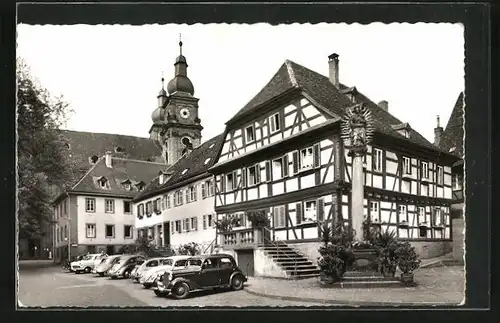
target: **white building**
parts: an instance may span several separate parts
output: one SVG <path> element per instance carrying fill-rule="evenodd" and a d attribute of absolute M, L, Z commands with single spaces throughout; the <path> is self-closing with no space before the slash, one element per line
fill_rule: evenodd
<path fill-rule="evenodd" d="M 58 196 L 54 202 L 55 213 L 54 242 L 57 260 L 68 258 L 67 249 L 71 246 L 70 256 L 89 252 L 93 253 L 103 251 L 109 254 L 115 253 L 123 246 L 133 243 L 136 238 L 133 210 L 131 200 L 139 192 L 166 166 L 162 163 L 157 163 L 113 157 L 108 151 L 105 156 L 99 158 L 86 174 L 70 189 Z"/>
<path fill-rule="evenodd" d="M 174 248 L 192 242 L 196 242 L 202 246 L 203 251 L 213 245 L 216 237 L 214 203 L 214 185 L 213 176 L 206 171 L 214 164 L 223 136 L 217 136 L 186 154 L 165 172 L 160 172 L 158 177 L 153 180 L 143 191 L 134 198 L 135 225 L 140 234 L 146 234 L 160 246 L 170 246 Z"/>

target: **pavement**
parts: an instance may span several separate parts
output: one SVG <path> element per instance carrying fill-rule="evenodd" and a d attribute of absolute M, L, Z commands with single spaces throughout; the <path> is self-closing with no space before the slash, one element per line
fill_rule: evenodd
<path fill-rule="evenodd" d="M 287 301 L 298 301 L 316 303 L 320 303 L 324 305 L 377 306 L 454 305 L 459 305 L 464 299 L 465 274 L 463 266 L 445 266 L 420 269 L 415 272 L 415 280 L 418 285 L 414 287 L 382 288 L 325 288 L 320 287 L 318 278 L 299 280 L 281 280 L 265 278 L 251 278 L 245 291 L 253 295 Z"/>
<path fill-rule="evenodd" d="M 323 304 L 298 301 L 286 301 L 249 294 L 244 291 L 230 291 L 194 293 L 188 299 L 180 300 L 169 298 L 157 297 L 153 291 L 145 289 L 142 285 L 133 283 L 129 280 L 112 280 L 106 277 L 97 277 L 91 274 L 78 274 L 63 272 L 59 266 L 38 267 L 34 265 L 29 266 L 20 266 L 19 281 L 18 303 L 21 308 L 28 307 L 44 308 L 49 307 L 139 307 L 171 308 L 190 306 L 217 307 L 221 306 L 242 307 L 254 306 L 258 307 L 267 306 L 275 307 L 292 306 L 319 306 Z"/>

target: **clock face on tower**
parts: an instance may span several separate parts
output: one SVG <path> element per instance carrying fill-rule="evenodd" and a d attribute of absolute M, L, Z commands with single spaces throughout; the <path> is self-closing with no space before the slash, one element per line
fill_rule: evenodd
<path fill-rule="evenodd" d="M 180 111 L 180 116 L 185 119 L 187 119 L 190 115 L 190 113 L 188 109 L 186 108 L 182 108 Z"/>

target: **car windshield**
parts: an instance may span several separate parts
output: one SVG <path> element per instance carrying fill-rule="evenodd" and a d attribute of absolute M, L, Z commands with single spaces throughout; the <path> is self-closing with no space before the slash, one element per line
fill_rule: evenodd
<path fill-rule="evenodd" d="M 119 260 L 119 257 L 107 257 L 109 258 L 105 259 L 106 263 L 108 264 L 112 264 Z"/>
<path fill-rule="evenodd" d="M 171 259 L 164 259 L 162 260 L 161 261 L 161 265 L 170 266 L 173 264 L 173 260 Z"/>
<path fill-rule="evenodd" d="M 201 266 L 201 259 L 188 259 L 187 262 L 187 266 Z"/>
<path fill-rule="evenodd" d="M 81 259 L 84 260 L 91 260 L 92 258 L 93 257 L 88 255 L 86 256 L 85 256 Z"/>

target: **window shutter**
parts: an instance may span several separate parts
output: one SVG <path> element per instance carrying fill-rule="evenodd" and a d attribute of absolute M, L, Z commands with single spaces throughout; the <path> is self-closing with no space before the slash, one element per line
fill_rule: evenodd
<path fill-rule="evenodd" d="M 233 190 L 236 189 L 237 185 L 236 187 L 237 183 L 236 181 L 237 179 L 237 173 L 238 172 L 234 171 L 232 173 L 232 182 Z"/>
<path fill-rule="evenodd" d="M 278 220 L 279 213 L 277 209 L 278 209 L 277 207 L 273 207 L 273 225 L 275 228 L 279 226 L 279 218 Z"/>
<path fill-rule="evenodd" d="M 320 166 L 320 144 L 318 143 L 313 146 L 313 167 L 315 167 L 315 168 Z"/>
<path fill-rule="evenodd" d="M 198 185 L 194 185 L 193 190 L 194 188 L 194 201 L 197 201 L 197 197 Z"/>
<path fill-rule="evenodd" d="M 185 193 L 186 199 L 186 203 L 190 202 L 190 189 L 188 189 L 190 188 L 186 189 Z"/>
<path fill-rule="evenodd" d="M 280 226 L 284 227 L 286 223 L 286 217 L 285 210 L 285 206 L 283 206 L 279 208 L 280 214 L 279 218 L 280 222 Z"/>
<path fill-rule="evenodd" d="M 323 221 L 324 219 L 324 202 L 323 198 L 321 198 L 317 200 L 317 215 L 318 221 Z"/>
<path fill-rule="evenodd" d="M 202 195 L 202 199 L 205 199 L 207 194 L 206 193 L 206 187 L 205 183 L 202 183 L 201 186 Z"/>
<path fill-rule="evenodd" d="M 289 166 L 288 158 L 288 154 L 287 153 L 284 157 L 283 155 L 283 162 L 282 160 L 283 166 L 283 177 L 284 177 L 288 176 Z"/>
<path fill-rule="evenodd" d="M 207 215 L 203 215 L 203 228 L 204 230 L 207 229 Z"/>
<path fill-rule="evenodd" d="M 255 180 L 257 185 L 258 184 L 261 182 L 261 174 L 260 163 L 254 166 L 256 170 L 256 178 Z"/>
<path fill-rule="evenodd" d="M 246 225 L 246 215 L 243 211 L 241 214 L 240 212 L 240 225 L 243 227 L 247 226 Z"/>
<path fill-rule="evenodd" d="M 247 177 L 247 172 L 246 168 L 242 168 L 241 170 L 242 178 L 242 188 L 246 187 Z"/>
<path fill-rule="evenodd" d="M 300 203 L 296 203 L 296 223 L 299 224 L 302 222 L 302 204 Z"/>
<path fill-rule="evenodd" d="M 198 226 L 197 223 L 198 225 L 197 220 L 199 218 L 195 217 L 194 216 L 194 221 L 193 226 L 194 224 L 194 230 L 197 231 L 198 230 Z"/>
<path fill-rule="evenodd" d="M 293 172 L 294 174 L 298 173 L 299 168 L 299 155 L 298 151 L 294 151 L 293 154 Z"/>
<path fill-rule="evenodd" d="M 175 232 L 175 222 L 170 222 L 170 234 L 174 234 Z"/>
<path fill-rule="evenodd" d="M 270 161 L 266 161 L 265 165 L 266 171 L 266 181 L 268 181 L 268 182 L 272 180 L 271 175 L 271 165 Z"/>
<path fill-rule="evenodd" d="M 224 174 L 221 174 L 220 177 L 220 190 L 223 194 L 225 191 L 225 178 Z"/>

